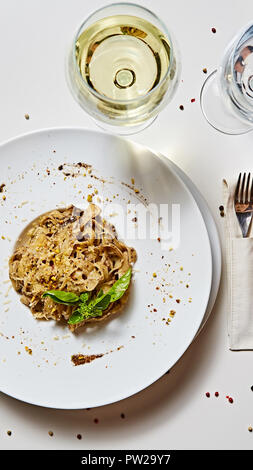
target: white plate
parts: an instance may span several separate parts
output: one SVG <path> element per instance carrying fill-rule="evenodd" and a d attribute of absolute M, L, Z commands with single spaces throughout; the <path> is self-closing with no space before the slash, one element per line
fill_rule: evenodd
<path fill-rule="evenodd" d="M 220 241 L 216 225 L 207 203 L 197 188 L 188 176 L 172 161 L 164 156 L 160 154 L 159 155 L 172 171 L 174 171 L 185 184 L 193 196 L 200 210 L 208 232 L 212 256 L 212 281 L 210 294 L 207 308 L 198 332 L 202 329 L 209 317 L 214 306 L 219 289 L 220 284 L 222 261 Z"/>
<path fill-rule="evenodd" d="M 119 138 L 102 133 L 78 129 L 51 129 L 37 132 L 17 138 L 0 146 L 0 174 L 5 187 L 6 200 L 1 202 L 2 234 L 0 240 L 1 281 L 0 368 L 1 391 L 24 401 L 43 406 L 70 409 L 100 406 L 120 400 L 138 392 L 152 383 L 172 367 L 185 351 L 198 331 L 204 316 L 210 293 L 212 278 L 212 260 L 208 234 L 202 217 L 194 198 L 179 177 L 157 156 L 147 149 Z M 84 206 L 87 196 L 94 188 L 98 189 L 98 196 L 121 204 L 127 212 L 127 200 L 136 203 L 145 200 L 157 204 L 181 204 L 181 243 L 175 251 L 161 251 L 161 244 L 156 240 L 125 240 L 137 249 L 138 257 L 130 301 L 122 314 L 97 327 L 91 327 L 73 336 L 67 328 L 53 322 L 40 322 L 34 319 L 27 308 L 20 303 L 18 295 L 8 285 L 8 258 L 18 235 L 30 221 L 40 214 L 57 206 L 66 206 L 72 203 L 78 206 Z M 95 178 L 90 175 L 74 177 L 65 177 L 58 167 L 65 162 L 72 163 L 84 162 L 92 165 Z M 109 353 L 89 364 L 75 367 L 70 360 L 72 353 L 92 354 Z M 110 220 L 115 224 L 119 237 L 123 234 L 117 215 Z M 136 193 L 123 183 L 130 184 L 133 177 L 140 194 Z M 168 317 L 171 309 L 177 312 L 168 326 L 163 319 Z M 26 348 L 33 350 L 31 356 Z M 158 277 L 151 276 L 155 271 Z M 107 181 L 102 183 L 100 177 Z"/>

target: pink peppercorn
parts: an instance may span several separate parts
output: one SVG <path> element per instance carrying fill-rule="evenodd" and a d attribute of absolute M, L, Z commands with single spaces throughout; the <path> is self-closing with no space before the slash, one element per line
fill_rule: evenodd
<path fill-rule="evenodd" d="M 226 396 L 226 397 L 230 403 L 234 403 L 232 402 L 234 401 L 232 397 L 228 396 Z"/>

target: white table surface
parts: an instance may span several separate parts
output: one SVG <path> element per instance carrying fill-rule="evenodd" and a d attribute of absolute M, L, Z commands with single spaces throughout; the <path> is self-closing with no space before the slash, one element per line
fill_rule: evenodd
<path fill-rule="evenodd" d="M 0 393 L 0 448 L 5 449 L 231 449 L 253 449 L 253 433 L 248 432 L 248 426 L 253 425 L 253 393 L 250 388 L 253 383 L 252 364 L 253 352 L 231 352 L 228 348 L 226 321 L 226 281 L 222 275 L 221 289 L 213 312 L 204 329 L 170 373 L 141 393 L 115 404 L 91 410 L 64 411 L 41 408 L 20 402 Z M 168 156 L 189 175 L 205 197 L 217 222 L 223 244 L 223 220 L 220 216 L 218 208 L 221 203 L 221 180 L 242 170 L 252 169 L 253 153 L 253 134 L 238 136 L 226 136 L 215 131 L 204 121 L 199 104 L 199 92 L 206 76 L 201 70 L 206 67 L 209 73 L 215 68 L 226 44 L 236 31 L 250 21 L 251 1 L 247 0 L 243 3 L 227 0 L 178 0 L 174 2 L 166 0 L 138 0 L 140 4 L 148 7 L 158 14 L 168 26 L 172 27 L 180 48 L 182 57 L 182 79 L 175 97 L 150 128 L 130 138 Z M 70 94 L 65 81 L 64 64 L 66 49 L 76 28 L 91 11 L 109 2 L 105 0 L 74 0 L 10 0 L 0 2 L 0 49 L 1 53 L 0 92 L 0 141 L 37 129 L 62 126 L 81 126 L 92 129 L 98 129 L 90 117 L 77 105 Z M 234 398 L 234 404 L 227 403 L 226 394 Z M 211 392 L 211 398 L 205 398 L 206 391 Z M 216 35 L 211 32 L 212 26 L 217 29 Z M 48 435 L 49 429 L 54 432 L 53 438 Z M 29 121 L 23 117 L 27 112 L 30 116 Z M 221 395 L 217 398 L 213 395 L 216 390 Z M 7 436 L 7 430 L 11 430 L 13 435 Z M 76 439 L 79 432 L 83 440 Z M 178 108 L 184 104 L 184 112 Z M 195 104 L 189 101 L 195 97 Z M 94 423 L 96 417 L 100 422 Z"/>

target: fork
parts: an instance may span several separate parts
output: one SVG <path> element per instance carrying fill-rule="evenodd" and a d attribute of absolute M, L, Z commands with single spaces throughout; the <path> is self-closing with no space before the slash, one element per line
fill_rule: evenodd
<path fill-rule="evenodd" d="M 237 182 L 234 198 L 234 206 L 237 218 L 242 232 L 243 238 L 248 237 L 249 229 L 251 222 L 253 214 L 253 178 L 251 184 L 251 189 L 250 184 L 251 175 L 249 172 L 246 180 L 246 173 L 242 175 L 240 172 Z M 247 185 L 245 187 L 245 180 Z"/>

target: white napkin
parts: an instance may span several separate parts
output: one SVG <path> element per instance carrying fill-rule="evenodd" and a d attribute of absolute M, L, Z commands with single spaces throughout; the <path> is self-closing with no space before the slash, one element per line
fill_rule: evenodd
<path fill-rule="evenodd" d="M 234 194 L 236 185 L 236 181 L 231 181 L 223 180 L 223 186 L 224 204 L 226 224 L 226 247 L 227 251 L 226 256 L 228 283 L 228 324 L 229 346 L 231 350 L 246 350 L 253 349 L 253 247 L 252 226 L 248 238 L 243 238 L 242 234 L 234 208 Z"/>

